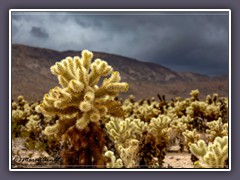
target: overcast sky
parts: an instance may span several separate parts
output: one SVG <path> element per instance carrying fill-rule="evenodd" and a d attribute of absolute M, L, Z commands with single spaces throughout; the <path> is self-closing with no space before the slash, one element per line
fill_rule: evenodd
<path fill-rule="evenodd" d="M 228 73 L 228 50 L 229 46 L 228 41 L 229 26 L 228 17 L 228 12 L 146 12 L 86 12 L 53 12 L 49 13 L 43 12 L 12 12 L 12 42 L 33 46 L 48 48 L 61 51 L 66 50 L 77 50 L 88 49 L 92 51 L 97 51 L 111 53 L 129 57 L 144 61 L 157 63 L 176 71 L 183 71 L 207 74 L 211 76 L 220 75 L 224 75 Z"/>

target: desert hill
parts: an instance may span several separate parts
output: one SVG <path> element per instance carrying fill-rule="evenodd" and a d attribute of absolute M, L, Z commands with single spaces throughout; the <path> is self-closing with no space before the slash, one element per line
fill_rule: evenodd
<path fill-rule="evenodd" d="M 123 81 L 128 82 L 130 90 L 121 97 L 126 97 L 132 93 L 137 99 L 157 97 L 157 94 L 164 95 L 169 99 L 177 96 L 186 97 L 192 89 L 199 89 L 203 98 L 206 94 L 218 93 L 222 96 L 228 96 L 228 76 L 216 77 L 209 77 L 205 75 L 189 72 L 182 73 L 176 72 L 165 67 L 157 64 L 144 62 L 122 56 L 100 52 L 94 52 L 94 59 L 99 58 L 108 62 L 114 69 L 119 71 Z M 62 52 L 41 48 L 32 47 L 18 44 L 12 44 L 12 60 L 11 58 L 12 65 L 11 69 L 12 87 L 12 98 L 15 98 L 19 95 L 23 95 L 28 100 L 41 100 L 44 94 L 51 88 L 58 85 L 57 78 L 51 74 L 50 69 L 52 65 L 68 56 L 80 56 L 82 51 L 64 51 Z"/>

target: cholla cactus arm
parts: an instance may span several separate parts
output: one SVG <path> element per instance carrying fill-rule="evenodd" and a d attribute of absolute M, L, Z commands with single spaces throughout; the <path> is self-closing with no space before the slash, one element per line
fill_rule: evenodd
<path fill-rule="evenodd" d="M 106 165 L 107 168 L 123 168 L 123 163 L 121 159 L 120 158 L 118 159 L 117 160 L 113 152 L 108 150 L 109 151 L 106 151 L 104 155 L 110 159 L 110 162 L 107 162 Z"/>
<path fill-rule="evenodd" d="M 109 134 L 111 139 L 114 141 L 118 141 L 119 140 L 121 135 L 120 132 L 121 132 L 120 129 L 120 122 L 121 120 L 117 118 L 113 118 L 111 117 L 109 122 L 108 123 L 107 122 L 105 126 L 108 131 Z"/>
<path fill-rule="evenodd" d="M 100 111 L 100 115 L 102 112 L 103 116 L 106 114 L 111 115 L 111 116 L 120 118 L 124 117 L 125 113 L 125 112 L 122 108 L 121 103 L 112 99 L 108 98 L 104 98 L 106 99 L 97 99 L 94 104 L 96 108 Z"/>
<path fill-rule="evenodd" d="M 60 125 L 58 120 L 54 125 L 50 126 L 47 126 L 43 132 L 45 135 L 53 135 L 57 134 L 60 130 L 61 126 L 60 128 Z"/>
<path fill-rule="evenodd" d="M 191 153 L 197 157 L 198 159 L 202 159 L 207 152 L 207 147 L 206 143 L 202 140 L 199 140 L 196 144 L 192 144 L 190 145 L 190 149 Z"/>
<path fill-rule="evenodd" d="M 109 75 L 112 71 L 112 67 L 108 65 L 108 63 L 99 59 L 96 59 L 91 65 L 91 72 L 89 76 L 89 85 L 91 85 L 98 84 L 96 83 L 100 80 L 101 76 L 105 76 Z"/>
<path fill-rule="evenodd" d="M 223 136 L 225 137 L 216 137 L 216 140 L 215 138 L 214 143 L 219 143 L 220 144 L 222 149 L 225 147 L 227 147 L 228 143 L 228 136 Z"/>

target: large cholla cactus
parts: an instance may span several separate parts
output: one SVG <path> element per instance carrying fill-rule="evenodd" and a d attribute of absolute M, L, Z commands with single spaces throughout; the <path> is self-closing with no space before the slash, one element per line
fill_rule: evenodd
<path fill-rule="evenodd" d="M 54 135 L 60 138 L 64 141 L 70 141 L 70 149 L 74 147 L 75 152 L 76 151 L 88 151 L 86 143 L 84 146 L 80 143 L 82 139 L 86 138 L 80 137 L 87 134 L 90 137 L 94 137 L 94 129 L 96 131 L 95 136 L 100 136 L 93 139 L 103 138 L 104 136 L 99 133 L 101 132 L 100 125 L 100 120 L 107 114 L 114 116 L 119 116 L 119 112 L 121 112 L 121 104 L 114 99 L 118 94 L 120 92 L 124 92 L 128 90 L 128 84 L 120 81 L 121 79 L 119 73 L 115 71 L 103 60 L 97 59 L 92 63 L 91 62 L 94 54 L 86 50 L 82 51 L 82 57 L 73 57 L 75 58 L 68 57 L 60 62 L 57 62 L 51 69 L 52 74 L 57 76 L 59 81 L 60 87 L 56 87 L 50 90 L 48 94 L 45 94 L 43 101 L 40 105 L 36 107 L 37 111 L 50 116 L 57 115 L 60 117 L 53 125 L 47 127 L 44 132 L 47 135 Z M 80 164 L 91 163 L 91 159 L 96 159 L 96 157 L 92 158 L 89 154 L 87 160 L 86 157 L 79 159 Z M 98 152 L 102 152 L 104 141 L 99 140 L 94 143 L 102 142 L 101 147 L 97 147 L 93 145 L 90 146 L 95 148 L 95 150 L 102 149 Z M 104 79 L 100 87 L 100 78 L 104 76 L 111 76 Z M 72 162 L 66 160 L 67 164 Z M 67 152 L 68 155 L 73 153 Z M 89 139 L 89 143 L 91 143 L 91 139 Z"/>
<path fill-rule="evenodd" d="M 107 99 L 106 96 L 115 97 L 117 96 L 119 92 L 123 92 L 128 90 L 128 84 L 120 82 L 120 76 L 118 72 L 112 72 L 112 67 L 107 64 L 108 63 L 97 58 L 91 65 L 91 61 L 94 54 L 86 50 L 82 52 L 82 58 L 76 57 L 72 58 L 68 57 L 60 62 L 58 62 L 53 66 L 51 68 L 51 72 L 58 77 L 59 82 L 62 87 L 56 87 L 50 90 L 48 94 L 45 94 L 44 99 L 42 104 L 35 109 L 45 114 L 52 115 L 59 115 L 63 119 L 77 119 L 75 123 L 78 129 L 83 129 L 87 126 L 89 122 L 97 122 L 108 112 L 109 108 L 108 103 L 114 102 L 113 100 Z M 61 121 L 59 121 L 53 126 L 49 127 L 45 129 L 46 134 L 55 134 L 60 130 L 61 126 Z M 101 77 L 110 75 L 111 74 L 110 78 L 104 79 L 102 86 L 98 87 L 97 85 Z M 113 109 L 111 106 L 111 110 Z"/>

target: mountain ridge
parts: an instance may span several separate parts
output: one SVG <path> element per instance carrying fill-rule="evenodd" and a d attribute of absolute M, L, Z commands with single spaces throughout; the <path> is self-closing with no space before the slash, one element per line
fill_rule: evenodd
<path fill-rule="evenodd" d="M 94 59 L 99 58 L 106 61 L 116 70 L 120 72 L 123 81 L 128 82 L 130 86 L 129 92 L 122 96 L 123 97 L 133 94 L 137 99 L 144 98 L 157 97 L 157 94 L 161 94 L 171 98 L 178 96 L 187 97 L 192 89 L 199 89 L 203 96 L 214 93 L 218 93 L 223 96 L 228 96 L 228 77 L 209 77 L 209 76 L 196 73 L 186 72 L 176 72 L 168 68 L 158 64 L 149 62 L 145 62 L 135 59 L 118 55 L 101 52 L 94 52 Z M 12 44 L 12 98 L 16 98 L 20 94 L 25 96 L 28 100 L 35 100 L 42 99 L 43 95 L 51 88 L 58 85 L 57 78 L 50 73 L 50 68 L 54 63 L 63 59 L 69 56 L 81 56 L 81 51 L 70 50 L 64 51 L 59 51 L 43 48 L 34 47 L 18 44 Z"/>

